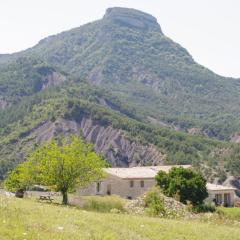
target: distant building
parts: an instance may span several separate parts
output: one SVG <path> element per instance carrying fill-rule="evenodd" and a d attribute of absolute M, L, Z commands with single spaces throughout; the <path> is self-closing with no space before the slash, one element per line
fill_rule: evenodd
<path fill-rule="evenodd" d="M 107 174 L 106 178 L 99 181 L 93 183 L 83 189 L 79 189 L 78 192 L 79 194 L 84 196 L 95 195 L 99 195 L 103 196 L 108 195 L 117 195 L 123 198 L 134 199 L 145 193 L 147 190 L 156 185 L 155 177 L 160 170 L 167 172 L 173 167 L 191 168 L 191 165 L 172 165 L 170 166 L 155 166 L 143 167 L 121 168 L 105 168 L 104 170 Z M 210 196 L 205 200 L 208 202 L 226 206 L 234 206 L 234 188 L 230 187 L 224 187 L 224 186 L 207 183 L 207 189 Z"/>
<path fill-rule="evenodd" d="M 209 196 L 206 200 L 206 202 L 212 203 L 213 201 L 216 205 L 220 205 L 228 207 L 229 206 L 234 206 L 235 191 L 236 189 L 232 187 L 230 187 L 219 185 L 208 183 L 207 184 L 207 188 Z"/>

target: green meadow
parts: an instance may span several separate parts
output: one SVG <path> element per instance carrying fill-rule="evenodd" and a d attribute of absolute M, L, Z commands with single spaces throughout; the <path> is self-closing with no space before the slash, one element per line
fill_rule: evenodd
<path fill-rule="evenodd" d="M 43 240 L 59 240 L 64 239 L 68 240 L 75 239 L 114 240 L 122 240 L 126 239 L 133 240 L 194 240 L 209 240 L 240 239 L 240 230 L 239 223 L 234 224 L 234 222 L 225 223 L 224 221 L 214 221 L 208 218 L 191 220 L 174 220 L 159 218 L 135 216 L 124 213 L 103 213 L 83 210 L 73 207 L 56 204 L 40 203 L 32 199 L 19 199 L 0 196 L 0 239 L 3 240 Z"/>

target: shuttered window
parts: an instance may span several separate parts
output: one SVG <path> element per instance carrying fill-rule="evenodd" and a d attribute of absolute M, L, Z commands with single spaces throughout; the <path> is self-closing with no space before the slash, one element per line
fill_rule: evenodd
<path fill-rule="evenodd" d="M 132 179 L 130 182 L 130 187 L 133 188 L 134 186 L 134 181 Z"/>

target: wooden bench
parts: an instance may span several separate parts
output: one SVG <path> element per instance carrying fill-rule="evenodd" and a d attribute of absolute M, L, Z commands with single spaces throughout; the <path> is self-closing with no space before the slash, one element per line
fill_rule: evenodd
<path fill-rule="evenodd" d="M 52 196 L 49 195 L 40 195 L 38 200 L 43 201 L 48 201 L 52 202 L 54 199 L 50 197 Z"/>

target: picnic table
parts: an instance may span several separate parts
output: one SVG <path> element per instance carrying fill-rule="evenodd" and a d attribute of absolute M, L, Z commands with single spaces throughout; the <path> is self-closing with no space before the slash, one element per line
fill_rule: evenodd
<path fill-rule="evenodd" d="M 55 199 L 51 198 L 51 195 L 50 195 L 40 195 L 39 198 L 40 201 L 49 201 L 51 202 Z"/>

